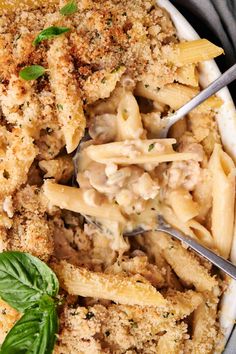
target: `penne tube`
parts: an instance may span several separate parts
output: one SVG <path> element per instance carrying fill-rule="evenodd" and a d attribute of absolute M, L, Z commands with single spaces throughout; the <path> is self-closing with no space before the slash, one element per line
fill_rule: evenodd
<path fill-rule="evenodd" d="M 154 246 L 156 243 L 161 249 L 165 259 L 171 266 L 175 272 L 179 277 L 187 285 L 194 285 L 197 291 L 211 291 L 218 284 L 216 279 L 209 274 L 206 268 L 202 266 L 198 260 L 190 253 L 189 253 L 187 249 L 183 248 L 179 242 L 172 240 L 170 236 L 165 234 L 161 232 L 150 232 L 145 236 L 149 238 L 149 243 L 152 242 Z M 182 265 L 188 265 L 186 267 Z"/>
<path fill-rule="evenodd" d="M 196 66 L 195 64 L 190 64 L 180 67 L 178 67 L 175 74 L 176 80 L 178 82 L 182 84 L 191 86 L 196 87 L 200 86 L 199 85 L 199 77 Z"/>
<path fill-rule="evenodd" d="M 204 61 L 212 59 L 224 53 L 224 50 L 205 39 L 198 39 L 198 40 L 183 42 L 175 44 L 171 47 L 167 46 L 162 48 L 163 57 L 169 62 L 178 66 L 182 66 L 190 64 L 195 64 Z"/>
<path fill-rule="evenodd" d="M 160 208 L 160 211 L 164 217 L 166 221 L 174 227 L 181 231 L 185 234 L 197 240 L 201 243 L 207 247 L 211 248 L 215 248 L 214 240 L 210 232 L 202 225 L 198 222 L 196 220 L 192 219 L 186 222 L 184 222 L 179 219 L 171 208 L 162 205 Z"/>
<path fill-rule="evenodd" d="M 73 74 L 74 67 L 71 59 L 68 53 L 68 39 L 64 36 L 62 36 L 54 39 L 51 43 L 48 53 L 48 66 L 50 74 L 50 79 L 51 87 L 55 94 L 56 104 L 58 115 L 58 119 L 62 126 L 62 130 L 65 140 L 67 152 L 70 153 L 74 151 L 78 145 L 83 135 L 86 124 L 86 120 L 84 114 L 82 101 L 79 95 L 79 89 L 75 78 Z"/>
<path fill-rule="evenodd" d="M 173 83 L 174 84 L 169 84 L 160 89 L 157 93 L 156 97 L 157 101 L 167 105 L 171 107 L 172 109 L 177 110 L 189 101 L 195 96 L 199 93 L 199 89 L 193 87 L 189 87 L 181 84 Z"/>
<path fill-rule="evenodd" d="M 139 111 L 139 107 L 135 98 L 131 92 L 126 92 L 119 103 L 117 117 L 117 126 L 118 130 L 117 137 L 116 141 L 121 141 L 131 139 L 137 139 L 142 136 L 144 132 L 142 123 L 142 119 Z"/>
<path fill-rule="evenodd" d="M 176 110 L 184 105 L 199 93 L 199 89 L 195 87 L 192 87 L 176 83 L 172 83 L 174 84 L 169 84 L 160 89 L 156 94 L 155 97 L 156 100 L 161 103 L 169 106 L 173 109 Z M 212 96 L 192 111 L 192 112 L 204 112 L 208 110 L 212 110 L 220 108 L 223 102 L 220 98 L 216 96 Z"/>
<path fill-rule="evenodd" d="M 134 91 L 135 95 L 138 96 L 144 97 L 151 100 L 156 101 L 158 101 L 158 90 L 156 89 L 154 89 L 148 85 L 146 85 L 142 82 L 138 82 Z"/>
<path fill-rule="evenodd" d="M 215 347 L 215 345 L 219 338 L 217 336 L 218 331 L 217 316 L 217 308 L 219 300 L 217 296 L 212 293 L 205 292 L 204 300 L 194 312 L 193 316 L 192 331 L 192 339 L 186 342 L 186 348 L 188 353 L 199 353 L 201 350 L 201 353 L 210 353 Z M 208 329 L 211 328 L 211 331 Z"/>
<path fill-rule="evenodd" d="M 192 200 L 192 196 L 191 195 L 188 191 L 183 188 L 179 188 L 178 190 L 175 190 L 170 193 L 168 199 L 167 198 L 167 203 L 169 203 L 176 215 L 182 222 L 186 222 L 198 215 L 199 209 L 198 204 Z"/>
<path fill-rule="evenodd" d="M 203 296 L 199 293 L 195 291 L 191 290 L 188 290 L 184 292 L 182 291 L 177 291 L 172 289 L 167 291 L 167 299 L 170 305 L 169 305 L 172 310 L 174 313 L 176 319 L 183 319 L 187 317 L 193 313 L 203 301 Z"/>
<path fill-rule="evenodd" d="M 118 206 L 114 204 L 106 202 L 102 202 L 98 205 L 92 206 L 86 202 L 86 190 L 78 188 L 61 185 L 52 182 L 48 180 L 44 182 L 44 193 L 51 203 L 52 205 L 65 209 L 73 211 L 80 214 L 92 216 L 103 219 L 106 219 L 123 223 L 125 223 L 125 219 L 123 215 L 122 215 Z"/>
<path fill-rule="evenodd" d="M 212 233 L 217 247 L 221 255 L 227 258 L 230 252 L 233 235 L 234 218 L 235 196 L 235 175 L 236 169 L 233 161 L 222 149 L 221 144 L 216 144 L 209 162 L 209 168 L 212 174 L 212 196 L 213 200 L 212 209 Z"/>
<path fill-rule="evenodd" d="M 87 155 L 88 158 L 97 162 L 105 164 L 112 163 L 124 165 L 150 163 L 157 164 L 161 162 L 174 161 L 194 159 L 199 161 L 199 156 L 194 153 L 178 153 L 173 150 L 172 146 L 175 142 L 175 139 L 149 139 L 147 140 L 133 140 L 122 142 L 118 142 L 99 145 L 91 145 L 84 149 L 83 153 Z"/>
<path fill-rule="evenodd" d="M 165 307 L 167 306 L 167 302 L 159 292 L 149 283 L 145 283 L 139 282 L 134 278 L 116 274 L 107 274 L 90 271 L 84 268 L 74 266 L 62 260 L 59 264 L 54 264 L 52 266 L 58 277 L 61 285 L 69 294 L 110 300 L 121 304 L 146 306 Z"/>

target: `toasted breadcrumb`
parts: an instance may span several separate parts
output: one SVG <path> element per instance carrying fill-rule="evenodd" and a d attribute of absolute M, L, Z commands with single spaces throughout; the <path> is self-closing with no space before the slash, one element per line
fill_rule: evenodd
<path fill-rule="evenodd" d="M 8 250 L 18 250 L 24 252 L 28 252 L 36 256 L 45 261 L 47 261 L 52 254 L 54 249 L 53 236 L 52 238 L 53 232 L 51 226 L 47 219 L 45 212 L 46 212 L 47 205 L 38 188 L 27 186 L 16 194 L 13 200 L 13 206 L 14 210 L 13 223 L 11 228 L 8 232 L 7 241 L 5 237 L 6 244 L 5 249 Z"/>
<path fill-rule="evenodd" d="M 213 270 L 176 242 L 161 236 L 155 242 L 147 235 L 127 241 L 126 253 L 122 255 L 111 247 L 111 240 L 92 225 L 84 224 L 83 217 L 51 206 L 42 191 L 43 178 L 52 178 L 61 183 L 70 183 L 74 172 L 72 154 L 65 156 L 65 152 L 71 153 L 75 150 L 84 134 L 86 125 L 91 130 L 92 121 L 96 116 L 108 114 L 109 119 L 117 113 L 118 104 L 125 91 L 135 89 L 134 93 L 142 96 L 136 87 L 152 92 L 154 96 L 167 85 L 178 87 L 185 87 L 176 82 L 180 69 L 168 62 L 163 53 L 167 53 L 178 41 L 175 28 L 168 13 L 164 9 L 157 7 L 155 0 L 77 0 L 78 10 L 73 16 L 62 16 L 58 9 L 67 4 L 67 0 L 60 0 L 60 5 L 47 2 L 34 2 L 33 10 L 24 5 L 24 10 L 18 9 L 0 17 L 0 251 L 15 250 L 31 253 L 49 264 L 56 272 L 68 304 L 72 293 L 77 294 L 71 304 L 62 306 L 60 316 L 60 334 L 54 350 L 54 354 L 109 354 L 133 353 L 154 354 L 211 353 L 220 335 L 217 315 L 219 296 L 219 277 L 209 274 Z M 199 180 L 204 179 L 208 188 L 208 174 L 202 172 L 213 149 L 214 143 L 220 140 L 212 110 L 191 112 L 175 129 L 179 151 L 196 151 L 203 161 L 174 162 L 160 170 L 161 179 L 165 185 L 171 188 L 182 187 L 194 192 L 196 201 L 204 191 L 199 185 Z M 168 104 L 153 100 L 140 105 L 140 110 L 150 105 L 155 112 L 141 111 L 143 121 L 149 135 L 155 134 L 154 130 L 161 118 L 168 110 Z M 0 300 L 0 344 L 21 314 Z M 44 29 L 51 26 L 62 26 L 71 29 L 66 34 L 42 42 L 37 46 L 32 45 L 33 40 Z M 35 64 L 42 65 L 46 70 L 45 74 L 36 80 L 28 81 L 19 78 L 20 69 Z M 206 205 L 199 218 L 205 219 L 211 205 Z M 124 86 L 127 76 L 132 88 Z M 108 126 L 109 133 L 112 137 L 112 129 Z"/>
<path fill-rule="evenodd" d="M 0 344 L 2 344 L 6 336 L 9 331 L 18 320 L 20 319 L 21 315 L 20 313 L 8 305 L 7 303 L 0 299 Z"/>
<path fill-rule="evenodd" d="M 123 353 L 128 351 L 134 349 L 138 352 L 147 353 L 155 353 L 159 340 L 169 327 L 173 337 L 183 340 L 186 333 L 186 325 L 179 326 L 175 327 L 175 322 L 172 317 L 159 312 L 154 308 L 125 306 L 123 305 L 112 305 L 106 308 L 100 305 L 96 305 L 87 309 L 83 307 L 71 308 L 65 308 L 62 319 L 63 327 L 62 331 L 59 336 L 59 342 L 55 349 L 55 353 L 60 354 L 68 353 L 75 354 L 79 352 L 86 354 L 93 353 Z"/>

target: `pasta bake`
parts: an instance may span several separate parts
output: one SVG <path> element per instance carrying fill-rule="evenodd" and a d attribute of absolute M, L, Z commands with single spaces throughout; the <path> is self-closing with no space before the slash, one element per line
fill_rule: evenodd
<path fill-rule="evenodd" d="M 54 354 L 147 353 L 171 354 L 192 353 L 200 354 L 222 353 L 222 333 L 219 323 L 219 302 L 228 282 L 212 265 L 166 234 L 154 230 L 160 213 L 168 223 L 224 257 L 229 258 L 233 236 L 235 187 L 235 166 L 231 157 L 224 151 L 215 117 L 223 101 L 217 96 L 211 97 L 173 126 L 164 140 L 159 137 L 162 119 L 184 105 L 201 90 L 199 63 L 222 55 L 224 50 L 207 40 L 180 41 L 169 14 L 152 0 L 93 0 L 68 1 L 61 0 L 42 5 L 35 3 L 11 13 L 3 13 L 0 18 L 0 102 L 1 108 L 0 211 L 1 251 L 22 251 L 37 257 L 49 265 L 59 278 L 62 303 L 59 308 L 60 326 Z M 0 299 L 0 343 L 22 314 Z M 147 231 L 131 238 L 124 234 L 140 227 Z"/>

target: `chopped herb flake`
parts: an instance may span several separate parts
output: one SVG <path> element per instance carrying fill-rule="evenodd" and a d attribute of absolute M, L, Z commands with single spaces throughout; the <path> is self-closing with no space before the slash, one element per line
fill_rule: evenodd
<path fill-rule="evenodd" d="M 106 336 L 109 336 L 110 335 L 110 331 L 108 329 L 105 333 Z"/>
<path fill-rule="evenodd" d="M 66 27 L 62 27 L 53 26 L 49 27 L 40 32 L 36 38 L 34 39 L 33 44 L 33 45 L 37 46 L 42 41 L 50 39 L 65 33 L 69 31 L 70 31 L 70 29 Z"/>
<path fill-rule="evenodd" d="M 88 312 L 86 315 L 86 320 L 89 320 L 95 316 L 93 312 Z"/>
<path fill-rule="evenodd" d="M 146 89 L 147 88 L 149 87 L 149 84 L 146 84 L 144 85 Z"/>
<path fill-rule="evenodd" d="M 21 36 L 21 34 L 18 34 L 15 39 L 15 41 L 19 40 Z"/>
<path fill-rule="evenodd" d="M 111 71 L 112 75 L 114 73 L 116 73 L 120 70 L 122 66 L 120 65 L 118 66 Z"/>
<path fill-rule="evenodd" d="M 152 151 L 154 149 L 155 143 L 151 143 L 153 144 L 150 144 L 148 148 L 148 152 Z"/>
<path fill-rule="evenodd" d="M 62 104 L 58 104 L 56 105 L 58 110 L 63 110 L 63 105 Z"/>
<path fill-rule="evenodd" d="M 138 326 L 137 322 L 136 322 L 132 319 L 130 319 L 129 322 L 132 328 L 138 328 Z"/>
<path fill-rule="evenodd" d="M 168 311 L 167 313 L 165 313 L 163 314 L 163 318 L 168 318 L 170 314 Z"/>
<path fill-rule="evenodd" d="M 78 11 L 78 7 L 76 2 L 72 0 L 73 1 L 68 2 L 65 6 L 60 9 L 60 14 L 66 16 L 72 15 L 73 14 L 77 12 Z"/>
<path fill-rule="evenodd" d="M 44 74 L 46 70 L 45 69 L 45 68 L 39 65 L 34 65 L 26 67 L 20 71 L 19 76 L 23 79 L 28 81 L 33 80 L 35 80 Z"/>

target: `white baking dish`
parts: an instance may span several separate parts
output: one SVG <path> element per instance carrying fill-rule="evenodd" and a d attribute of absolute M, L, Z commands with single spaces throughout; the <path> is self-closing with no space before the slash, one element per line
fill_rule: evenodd
<path fill-rule="evenodd" d="M 224 87 L 218 94 L 224 102 L 217 116 L 218 125 L 224 148 L 234 160 L 236 163 L 236 110 L 231 96 L 228 89 Z M 221 302 L 221 309 L 222 309 L 220 318 L 221 326 L 225 336 L 224 337 L 225 342 L 226 342 L 231 332 L 236 319 L 236 282 L 232 281 L 227 291 L 224 295 Z M 197 33 L 189 23 L 175 7 L 167 0 L 157 0 L 157 4 L 161 7 L 165 8 L 168 11 L 177 30 L 178 37 L 187 41 L 198 39 L 199 37 Z M 200 80 L 202 87 L 205 87 L 217 78 L 221 74 L 214 60 L 204 62 L 200 66 Z M 236 265 L 236 230 L 235 230 L 233 243 L 231 253 L 231 259 Z"/>

